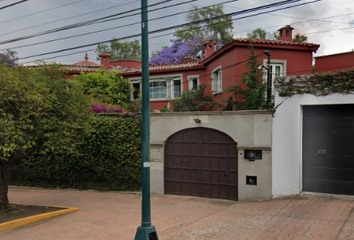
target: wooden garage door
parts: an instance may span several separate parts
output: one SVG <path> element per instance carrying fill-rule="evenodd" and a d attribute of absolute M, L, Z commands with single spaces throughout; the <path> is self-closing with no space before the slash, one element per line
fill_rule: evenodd
<path fill-rule="evenodd" d="M 203 128 L 192 128 L 180 131 L 169 137 L 165 144 L 165 160 L 164 164 L 165 192 L 167 194 L 187 195 L 214 198 L 221 198 L 234 200 L 238 200 L 238 189 L 237 185 L 238 179 L 237 166 L 238 168 L 236 143 L 226 134 L 213 129 Z"/>
<path fill-rule="evenodd" d="M 303 191 L 329 193 L 350 195 L 354 195 L 354 104 L 347 105 L 338 105 L 306 106 L 303 107 Z"/>

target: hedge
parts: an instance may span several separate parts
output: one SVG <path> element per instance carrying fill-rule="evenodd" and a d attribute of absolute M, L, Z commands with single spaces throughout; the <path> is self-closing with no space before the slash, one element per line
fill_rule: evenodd
<path fill-rule="evenodd" d="M 141 117 L 135 116 L 126 116 L 111 114 L 113 115 L 97 115 L 91 118 L 91 134 L 80 142 L 72 146 L 60 146 L 66 151 L 61 151 L 46 153 L 37 153 L 32 157 L 22 162 L 20 166 L 15 167 L 12 171 L 10 183 L 12 185 L 58 188 L 92 189 L 99 190 L 132 191 L 140 189 L 141 183 Z"/>

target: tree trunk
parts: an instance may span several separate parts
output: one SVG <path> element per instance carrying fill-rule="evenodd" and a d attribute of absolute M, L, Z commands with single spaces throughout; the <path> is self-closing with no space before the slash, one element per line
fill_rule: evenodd
<path fill-rule="evenodd" d="M 8 190 L 9 179 L 10 175 L 11 167 L 10 165 L 5 163 L 0 165 L 0 212 L 4 212 L 9 209 Z"/>

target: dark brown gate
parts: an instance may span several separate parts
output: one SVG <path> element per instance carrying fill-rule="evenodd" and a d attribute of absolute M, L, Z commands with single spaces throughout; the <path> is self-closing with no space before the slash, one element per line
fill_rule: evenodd
<path fill-rule="evenodd" d="M 226 134 L 216 130 L 207 128 L 190 128 L 178 132 L 169 137 L 165 143 L 165 160 L 164 164 L 165 194 L 185 195 L 236 200 L 238 200 L 238 164 L 236 143 Z"/>

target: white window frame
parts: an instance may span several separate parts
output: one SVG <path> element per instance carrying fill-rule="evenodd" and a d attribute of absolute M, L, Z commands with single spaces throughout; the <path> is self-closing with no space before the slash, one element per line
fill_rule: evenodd
<path fill-rule="evenodd" d="M 280 66 L 281 70 L 280 75 L 280 77 L 285 77 L 287 74 L 287 60 L 273 59 L 272 58 L 270 62 L 270 66 L 272 66 L 272 74 L 271 78 L 272 88 L 272 94 L 274 94 L 274 82 L 276 78 L 274 70 L 276 66 Z M 263 79 L 266 84 L 267 80 L 267 75 L 268 71 L 265 69 L 264 68 Z M 268 59 L 263 59 L 263 65 L 267 67 L 268 67 Z"/>
<path fill-rule="evenodd" d="M 182 79 L 180 78 L 173 78 L 171 81 L 171 98 L 174 99 L 177 97 L 181 96 L 183 91 L 182 86 Z M 175 92 L 174 89 L 175 91 L 174 86 L 174 82 L 176 81 L 180 81 L 180 94 L 179 96 L 175 96 Z"/>
<path fill-rule="evenodd" d="M 195 79 L 197 79 L 197 89 L 200 84 L 200 79 L 199 75 L 189 75 L 187 79 L 188 79 L 188 90 L 193 90 L 193 84 L 192 80 Z"/>
<path fill-rule="evenodd" d="M 166 98 L 151 98 L 150 100 L 151 102 L 160 101 L 169 101 L 173 99 L 174 93 L 173 84 L 173 80 L 177 80 L 177 79 L 181 81 L 181 95 L 183 92 L 183 74 L 171 74 L 171 75 L 151 76 L 149 78 L 150 82 L 159 81 L 166 81 L 167 93 Z M 136 77 L 134 78 L 130 78 L 128 79 L 131 84 L 131 101 L 136 100 L 135 98 L 134 100 L 133 89 L 133 84 L 135 83 L 139 83 L 140 85 L 140 93 L 142 93 L 142 78 L 140 77 Z"/>
<path fill-rule="evenodd" d="M 151 95 L 150 98 L 150 99 L 155 100 L 167 99 L 168 97 L 168 91 L 169 89 L 168 82 L 167 80 L 162 78 L 163 79 L 157 79 L 149 81 L 149 85 L 150 84 L 158 82 L 166 82 L 166 87 L 165 85 L 166 91 L 166 97 L 160 98 L 161 97 L 157 98 L 153 98 Z M 149 95 L 150 93 L 150 86 L 149 88 Z M 160 91 L 159 94 L 160 96 Z"/>
<path fill-rule="evenodd" d="M 212 80 L 212 90 L 214 95 L 222 92 L 222 66 L 218 66 L 218 67 L 213 69 L 211 76 Z"/>

